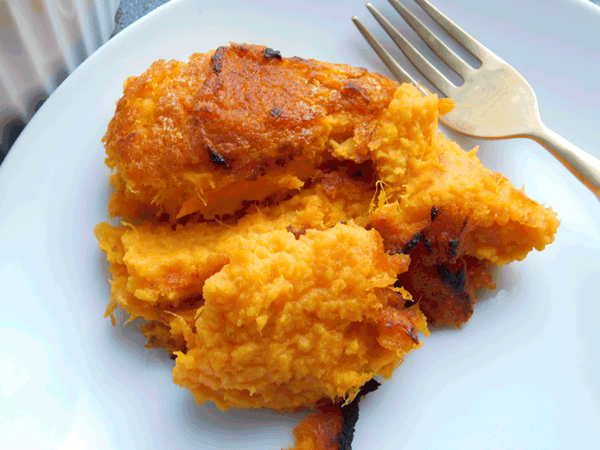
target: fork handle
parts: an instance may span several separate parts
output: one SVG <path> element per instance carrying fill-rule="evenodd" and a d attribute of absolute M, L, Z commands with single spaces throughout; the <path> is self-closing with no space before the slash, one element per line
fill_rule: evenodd
<path fill-rule="evenodd" d="M 541 127 L 532 132 L 529 136 L 545 147 L 583 183 L 594 192 L 600 200 L 600 160 L 582 150 L 555 132 L 543 125 Z"/>

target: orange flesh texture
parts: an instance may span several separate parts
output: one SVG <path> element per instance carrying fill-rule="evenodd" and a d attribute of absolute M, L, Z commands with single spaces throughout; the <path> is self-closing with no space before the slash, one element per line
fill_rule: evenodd
<path fill-rule="evenodd" d="M 234 246 L 232 238 L 293 227 L 303 230 L 309 228 L 324 230 L 342 221 L 353 220 L 363 227 L 367 225 L 368 211 L 372 194 L 359 183 L 343 180 L 338 184 L 335 176 L 329 176 L 323 182 L 277 205 L 259 208 L 253 213 L 246 214 L 234 225 L 211 222 L 192 223 L 185 225 L 178 225 L 175 230 L 168 224 L 158 224 L 148 221 L 137 224 L 114 227 L 106 223 L 99 224 L 94 231 L 101 247 L 107 254 L 113 278 L 113 300 L 126 308 L 133 318 L 141 317 L 147 320 L 162 320 L 161 309 L 179 307 L 182 300 L 201 294 L 204 282 L 229 262 L 229 255 Z"/>
<path fill-rule="evenodd" d="M 406 255 L 389 255 L 383 251 L 383 243 L 379 234 L 350 222 L 323 230 L 309 229 L 297 238 L 285 228 L 261 233 L 235 234 L 219 248 L 230 261 L 205 281 L 200 292 L 203 301 L 188 311 L 186 302 L 156 304 L 153 298 L 141 300 L 138 292 L 121 297 L 123 290 L 134 289 L 139 280 L 120 280 L 113 271 L 114 297 L 119 305 L 156 323 L 151 332 L 168 328 L 173 340 L 184 346 L 176 349 L 175 382 L 192 390 L 199 402 L 211 400 L 224 410 L 233 407 L 268 407 L 279 410 L 291 410 L 314 405 L 323 398 L 352 398 L 356 389 L 377 374 L 388 378 L 407 352 L 419 346 L 418 332 L 426 332 L 426 320 L 417 308 L 405 309 L 404 302 L 411 297 L 391 290 L 398 274 L 406 271 L 409 261 Z M 173 231 L 162 227 L 159 239 L 154 239 L 156 228 L 137 227 L 121 235 L 121 242 L 127 241 L 126 233 L 140 233 L 145 246 L 163 246 L 163 255 L 180 253 L 170 248 L 166 234 L 171 233 L 172 242 L 183 243 L 193 253 L 197 248 L 181 232 L 191 232 L 199 241 L 205 237 L 195 233 L 195 227 Z M 115 251 L 115 265 L 121 271 L 129 258 L 120 249 Z M 101 224 L 97 229 L 98 236 L 103 240 L 109 230 Z M 156 273 L 171 273 L 159 268 Z M 197 261 L 205 261 L 204 252 Z"/>
<path fill-rule="evenodd" d="M 300 189 L 310 179 L 332 145 L 350 137 L 362 159 L 367 159 L 367 142 L 376 120 L 388 103 L 398 84 L 381 76 L 351 67 L 295 58 L 267 57 L 263 46 L 234 45 L 221 48 L 211 55 L 192 54 L 189 63 L 158 61 L 140 77 L 128 79 L 121 99 L 104 139 L 109 167 L 116 169 L 112 182 L 117 190 L 108 206 L 112 215 L 134 221 L 140 213 L 165 212 L 175 219 L 198 211 L 205 218 L 218 217 L 236 212 L 245 201 L 262 200 L 276 191 Z"/>
<path fill-rule="evenodd" d="M 425 320 L 419 310 L 403 308 L 404 299 L 389 289 L 396 280 L 396 272 L 406 270 L 407 258 L 403 255 L 387 256 L 380 237 L 374 230 L 368 231 L 349 223 L 322 231 L 310 230 L 298 239 L 288 231 L 280 230 L 237 240 L 246 250 L 234 253 L 230 263 L 206 282 L 203 291 L 205 303 L 195 322 L 196 331 L 188 340 L 187 353 L 178 353 L 174 373 L 175 382 L 190 389 L 200 403 L 209 399 L 223 409 L 234 407 L 267 407 L 279 410 L 291 410 L 314 405 L 321 399 L 354 398 L 356 388 L 377 375 L 389 378 L 406 353 L 420 345 L 415 333 L 426 330 Z M 395 321 L 394 312 L 402 317 Z"/>
<path fill-rule="evenodd" d="M 437 131 L 437 116 L 451 110 L 452 104 L 433 95 L 422 96 L 416 88 L 347 66 L 273 56 L 264 47 L 233 45 L 208 55 L 193 55 L 188 63 L 159 61 L 139 77 L 129 79 L 106 136 L 107 163 L 114 171 L 110 182 L 117 188 L 110 201 L 110 213 L 133 223 L 117 227 L 101 223 L 94 231 L 111 265 L 112 299 L 107 315 L 118 306 L 148 322 L 143 328 L 151 346 L 162 347 L 177 356 L 174 381 L 192 390 L 199 402 L 212 400 L 221 408 L 266 406 L 280 411 L 314 406 L 322 399 L 352 398 L 363 383 L 377 374 L 388 378 L 407 352 L 418 346 L 417 332 L 427 333 L 424 312 L 430 325 L 459 325 L 469 319 L 477 288 L 494 287 L 489 268 L 522 259 L 534 248 L 540 250 L 553 241 L 559 222 L 554 213 L 513 187 L 507 179 L 483 167 L 473 152 L 465 152 Z M 411 296 L 418 304 L 407 309 Z"/>
<path fill-rule="evenodd" d="M 543 250 L 553 239 L 559 224 L 555 213 L 527 197 L 522 190 L 518 190 L 503 176 L 483 167 L 473 151 L 467 153 L 436 130 L 439 110 L 448 107 L 432 95 L 423 97 L 414 86 L 404 85 L 395 93 L 394 98 L 377 128 L 376 136 L 369 145 L 386 197 L 386 204 L 374 213 L 375 221 L 388 231 L 390 244 L 403 245 L 430 222 L 431 209 L 435 207 L 452 217 L 452 222 L 462 224 L 467 221 L 469 230 L 462 244 L 462 250 L 465 254 L 500 265 L 524 258 L 531 249 Z"/>

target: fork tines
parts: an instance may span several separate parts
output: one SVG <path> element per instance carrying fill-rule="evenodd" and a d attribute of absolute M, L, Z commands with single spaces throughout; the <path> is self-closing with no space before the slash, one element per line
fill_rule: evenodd
<path fill-rule="evenodd" d="M 451 98 L 457 87 L 433 65 L 404 37 L 400 34 L 386 18 L 369 3 L 365 4 L 376 19 L 415 67 L 438 89 L 447 96 Z M 414 15 L 397 0 L 388 0 L 398 12 L 440 59 L 464 79 L 468 79 L 476 71 L 443 42 Z M 443 14 L 426 0 L 415 0 L 428 14 L 435 21 L 443 28 L 460 44 L 476 58 L 483 62 L 499 59 L 496 55 L 482 45 Z M 354 15 L 353 21 L 361 33 L 393 74 L 402 81 L 406 81 L 418 85 L 415 81 L 394 59 L 391 55 Z"/>

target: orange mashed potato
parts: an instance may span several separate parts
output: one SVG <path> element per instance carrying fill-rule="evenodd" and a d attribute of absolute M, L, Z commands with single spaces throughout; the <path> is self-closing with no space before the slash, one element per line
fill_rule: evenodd
<path fill-rule="evenodd" d="M 123 218 L 122 226 L 99 223 L 94 232 L 111 266 L 112 301 L 106 314 L 121 306 L 132 318 L 144 318 L 142 329 L 152 347 L 163 347 L 175 358 L 174 382 L 191 390 L 198 402 L 213 401 L 220 409 L 267 407 L 285 411 L 352 401 L 363 384 L 375 376 L 389 378 L 408 352 L 420 345 L 418 333 L 428 334 L 427 325 L 461 325 L 471 316 L 479 287 L 495 288 L 489 269 L 522 259 L 533 249 L 541 250 L 553 241 L 559 222 L 554 212 L 518 191 L 506 178 L 483 167 L 474 151 L 466 152 L 438 132 L 438 115 L 450 111 L 453 103 L 362 69 L 298 58 L 283 58 L 274 50 L 258 46 L 233 44 L 206 54 L 192 55 L 189 62 L 157 61 L 142 75 L 128 79 L 104 139 L 114 192 L 109 203 L 109 215 Z M 306 449 L 322 438 L 332 445 L 331 436 L 311 433 L 309 425 L 297 431 Z M 308 421 L 316 423 L 336 421 L 322 412 Z"/>
<path fill-rule="evenodd" d="M 188 224 L 173 230 L 171 226 L 146 223 L 114 227 L 105 223 L 97 226 L 96 234 L 111 263 L 114 306 L 120 305 L 134 317 L 142 317 L 148 321 L 143 330 L 152 345 L 166 348 L 176 355 L 175 382 L 192 390 L 198 401 L 211 400 L 224 410 L 234 407 L 268 407 L 279 410 L 293 410 L 314 405 L 323 398 L 351 400 L 359 387 L 376 375 L 389 378 L 406 353 L 419 345 L 418 332 L 427 333 L 425 318 L 417 307 L 405 308 L 404 303 L 412 297 L 404 289 L 394 287 L 398 274 L 408 270 L 409 256 L 385 252 L 380 234 L 349 220 L 345 225 L 339 221 L 367 211 L 360 209 L 369 203 L 352 204 L 352 190 L 345 191 L 338 199 L 328 198 L 320 185 L 275 207 L 244 216 L 236 225 L 227 226 L 210 223 Z M 305 231 L 296 235 L 288 230 L 289 223 Z"/>

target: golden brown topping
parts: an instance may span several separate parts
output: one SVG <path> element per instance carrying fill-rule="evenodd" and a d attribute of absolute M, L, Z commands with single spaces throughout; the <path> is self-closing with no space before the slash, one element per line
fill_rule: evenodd
<path fill-rule="evenodd" d="M 159 61 L 140 77 L 129 79 L 105 138 L 109 165 L 117 170 L 115 184 L 118 190 L 111 202 L 111 214 L 133 220 L 129 203 L 147 204 L 144 209 L 158 213 L 166 212 L 172 220 L 196 212 L 207 218 L 231 214 L 241 209 L 245 201 L 262 200 L 280 190 L 298 189 L 310 179 L 323 160 L 329 158 L 333 147 L 352 148 L 352 154 L 338 155 L 348 159 L 364 158 L 368 152 L 367 139 L 398 84 L 384 77 L 351 67 L 295 58 L 282 58 L 278 51 L 259 46 L 233 44 L 218 49 L 211 55 L 192 55 L 189 63 Z"/>

